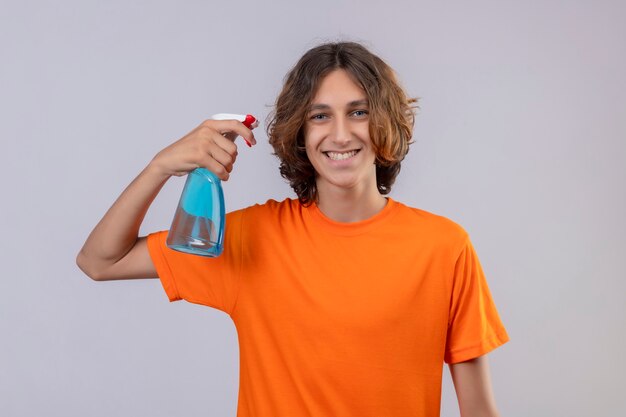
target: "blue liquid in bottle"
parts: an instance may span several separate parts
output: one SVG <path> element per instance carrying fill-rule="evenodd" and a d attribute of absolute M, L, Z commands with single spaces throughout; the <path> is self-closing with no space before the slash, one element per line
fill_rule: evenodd
<path fill-rule="evenodd" d="M 181 252 L 208 257 L 217 257 L 222 253 L 223 249 L 225 210 L 223 192 L 220 179 L 216 175 L 204 168 L 198 168 L 189 173 L 166 241 L 167 247 Z"/>

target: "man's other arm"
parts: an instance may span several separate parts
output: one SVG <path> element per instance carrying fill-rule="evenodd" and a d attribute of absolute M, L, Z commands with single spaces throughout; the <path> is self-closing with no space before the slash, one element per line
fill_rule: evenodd
<path fill-rule="evenodd" d="M 501 417 L 497 410 L 492 388 L 487 356 L 484 355 L 467 361 L 449 365 L 450 370 L 458 401 L 461 417 Z"/>

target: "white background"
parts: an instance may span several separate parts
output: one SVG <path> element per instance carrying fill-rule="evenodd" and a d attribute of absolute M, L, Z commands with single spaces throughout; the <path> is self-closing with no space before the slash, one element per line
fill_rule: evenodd
<path fill-rule="evenodd" d="M 622 376 L 626 373 L 625 241 L 626 125 L 626 6 L 621 1 L 485 1 L 463 2 L 394 1 L 270 1 L 266 2 L 87 1 L 46 2 L 41 0 L 0 3 L 0 156 L 2 200 L 0 211 L 2 271 L 0 282 L 0 410 L 2 416 L 235 416 L 238 385 L 238 351 L 236 329 L 228 316 L 220 311 L 183 302 L 169 303 L 158 280 L 94 283 L 75 266 L 75 258 L 86 237 L 117 196 L 159 150 L 186 134 L 211 114 L 221 112 L 251 113 L 266 118 L 286 72 L 307 49 L 327 40 L 359 40 L 396 69 L 407 92 L 420 98 L 415 140 L 391 196 L 401 202 L 452 218 L 470 233 L 511 341 L 489 355 L 496 398 L 502 417 L 626 415 Z M 255 135 L 261 144 L 251 149 L 241 145 L 234 174 L 225 185 L 227 210 L 294 195 L 278 173 L 278 161 L 272 154 L 262 125 Z M 141 229 L 142 235 L 169 227 L 184 180 L 174 177 L 156 199 Z M 459 415 L 448 370 L 444 370 L 442 416 Z"/>

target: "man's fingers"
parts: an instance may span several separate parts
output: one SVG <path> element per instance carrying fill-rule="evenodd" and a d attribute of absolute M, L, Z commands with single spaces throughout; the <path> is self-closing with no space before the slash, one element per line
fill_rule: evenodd
<path fill-rule="evenodd" d="M 219 178 L 224 181 L 228 180 L 229 176 L 229 172 L 225 166 L 220 163 L 215 159 L 207 154 L 207 156 L 203 162 L 202 165 L 207 169 L 213 173 Z"/>
<path fill-rule="evenodd" d="M 213 138 L 213 142 L 216 146 L 220 148 L 229 154 L 233 155 L 237 155 L 237 145 L 231 139 L 227 138 L 222 135 L 218 135 Z"/>
<path fill-rule="evenodd" d="M 231 172 L 236 158 L 236 150 L 234 154 L 230 153 L 218 146 L 212 146 L 209 152 L 210 156 L 214 159 L 221 165 L 225 167 L 228 172 Z"/>
<path fill-rule="evenodd" d="M 218 131 L 222 135 L 234 142 L 237 136 L 241 136 L 251 146 L 257 143 L 252 131 L 241 122 L 236 120 L 206 120 L 204 123 Z"/>

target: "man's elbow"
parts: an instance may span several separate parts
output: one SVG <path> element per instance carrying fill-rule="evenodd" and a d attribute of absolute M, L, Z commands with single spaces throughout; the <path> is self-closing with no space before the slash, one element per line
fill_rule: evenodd
<path fill-rule="evenodd" d="M 104 280 L 102 275 L 98 269 L 94 267 L 93 262 L 90 262 L 89 258 L 85 254 L 82 249 L 78 254 L 76 258 L 76 263 L 79 269 L 86 275 L 95 281 L 102 281 Z"/>

